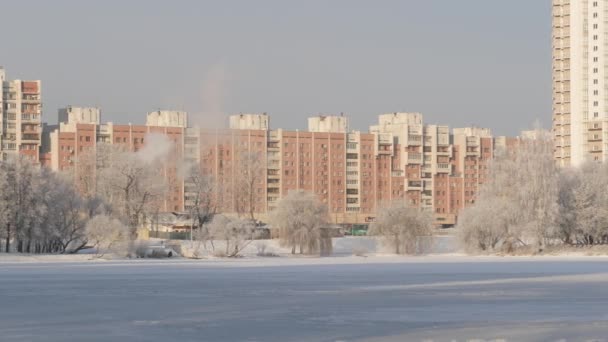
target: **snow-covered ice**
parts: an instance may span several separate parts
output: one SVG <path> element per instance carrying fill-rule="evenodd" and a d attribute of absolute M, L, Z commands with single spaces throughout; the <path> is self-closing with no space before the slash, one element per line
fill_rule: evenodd
<path fill-rule="evenodd" d="M 510 258 L 445 256 L 402 258 L 395 257 L 267 258 L 232 260 L 140 260 L 88 261 L 82 256 L 62 259 L 42 258 L 25 262 L 0 256 L 0 341 L 7 341 L 280 341 L 415 341 L 488 340 L 503 339 L 508 341 L 605 340 L 608 335 L 608 257 L 516 257 Z"/>

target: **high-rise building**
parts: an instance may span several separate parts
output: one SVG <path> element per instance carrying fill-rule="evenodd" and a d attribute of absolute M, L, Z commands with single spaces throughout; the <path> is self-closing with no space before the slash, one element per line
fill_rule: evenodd
<path fill-rule="evenodd" d="M 608 161 L 608 85 L 606 81 L 608 73 L 608 23 L 608 0 L 553 0 L 553 130 L 555 146 L 555 159 L 559 166 L 577 166 L 586 161 Z"/>
<path fill-rule="evenodd" d="M 5 70 L 0 66 L 0 82 L 2 85 L 2 91 L 0 94 L 0 159 L 5 159 L 9 156 L 21 155 L 26 157 L 37 163 L 39 159 L 41 139 L 41 82 L 39 81 L 6 80 Z"/>

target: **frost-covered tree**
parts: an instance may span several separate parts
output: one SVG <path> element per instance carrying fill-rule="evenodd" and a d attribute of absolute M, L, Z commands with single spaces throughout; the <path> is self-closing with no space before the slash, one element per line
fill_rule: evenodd
<path fill-rule="evenodd" d="M 502 249 L 508 252 L 517 247 L 533 243 L 537 249 L 542 250 L 547 243 L 554 240 L 560 230 L 558 223 L 560 189 L 559 185 L 560 179 L 559 172 L 554 163 L 550 133 L 538 129 L 530 136 L 521 138 L 514 149 L 497 151 L 489 169 L 488 180 L 481 186 L 475 205 L 465 209 L 461 213 L 458 224 L 460 239 L 465 250 L 472 251 L 476 250 L 491 251 Z"/>
<path fill-rule="evenodd" d="M 432 217 L 429 212 L 418 208 L 408 207 L 403 201 L 393 201 L 380 207 L 377 212 L 376 218 L 370 228 L 369 234 L 381 237 L 387 246 L 391 247 L 395 254 L 414 254 L 421 251 L 420 244 L 421 238 L 432 236 Z"/>
<path fill-rule="evenodd" d="M 215 215 L 210 223 L 207 224 L 207 228 L 212 239 L 216 241 L 222 241 L 225 245 L 225 256 L 230 257 L 235 257 L 239 255 L 241 251 L 251 243 L 254 239 L 255 225 L 249 220 L 230 217 L 222 215 Z"/>
<path fill-rule="evenodd" d="M 212 176 L 203 172 L 199 165 L 194 165 L 187 168 L 187 173 L 185 179 L 185 188 L 188 204 L 188 210 L 191 216 L 193 228 L 197 228 L 204 231 L 204 225 L 209 222 L 217 212 L 218 206 L 216 195 L 219 190 L 219 186 Z"/>
<path fill-rule="evenodd" d="M 96 249 L 96 253 L 98 257 L 101 257 L 107 253 L 121 247 L 122 243 L 126 241 L 129 232 L 126 226 L 121 221 L 106 215 L 102 214 L 94 217 L 87 222 L 85 231 L 87 239 L 92 247 Z"/>
<path fill-rule="evenodd" d="M 570 199 L 570 203 L 567 207 L 570 212 L 562 212 L 562 222 L 571 225 L 574 240 L 579 244 L 590 245 L 608 243 L 608 167 L 605 165 L 599 165 L 595 163 L 589 163 L 576 170 L 576 181 L 572 183 L 572 187 L 569 193 Z"/>
<path fill-rule="evenodd" d="M 22 158 L 15 158 L 0 163 L 0 181 L 2 188 L 0 195 L 0 223 L 5 252 L 14 251 L 28 253 L 59 253 L 74 252 L 84 247 L 86 240 L 84 236 L 84 227 L 87 217 L 83 199 L 75 188 L 72 180 L 46 169 L 33 164 L 29 160 Z"/>
<path fill-rule="evenodd" d="M 166 185 L 165 180 L 162 176 L 162 165 L 157 158 L 144 157 L 140 154 L 130 152 L 118 146 L 111 148 L 106 148 L 102 150 L 105 155 L 99 157 L 104 162 L 97 171 L 98 175 L 97 192 L 108 204 L 112 209 L 112 214 L 122 220 L 129 228 L 129 241 L 135 241 L 137 234 L 137 230 L 145 220 L 146 216 L 152 212 L 156 202 L 161 200 L 166 191 Z"/>
<path fill-rule="evenodd" d="M 269 221 L 272 227 L 277 230 L 282 245 L 287 246 L 292 248 L 292 254 L 296 253 L 297 247 L 300 254 L 311 254 L 318 253 L 321 236 L 321 229 L 328 223 L 328 216 L 327 207 L 317 199 L 314 194 L 301 191 L 292 191 L 278 202 L 276 209 L 270 213 Z"/>
<path fill-rule="evenodd" d="M 576 242 L 576 223 L 577 217 L 575 205 L 575 190 L 579 185 L 580 177 L 577 169 L 566 169 L 559 172 L 558 189 L 558 196 L 557 200 L 558 210 L 558 215 L 556 219 L 555 226 L 552 236 L 564 244 L 572 244 Z"/>
<path fill-rule="evenodd" d="M 542 250 L 553 234 L 558 213 L 559 181 L 559 171 L 554 161 L 553 152 L 553 144 L 550 132 L 537 129 L 532 138 L 523 138 L 515 156 L 517 171 L 516 175 L 518 181 L 510 186 L 515 188 L 521 215 L 517 218 L 527 230 L 525 238 L 531 239 L 539 250 Z"/>
<path fill-rule="evenodd" d="M 43 202 L 41 204 L 46 208 L 46 214 L 41 228 L 47 232 L 46 239 L 51 241 L 58 248 L 60 253 L 71 253 L 76 252 L 86 246 L 87 240 L 85 234 L 85 227 L 88 217 L 84 199 L 80 195 L 76 189 L 73 182 L 69 181 L 64 175 L 53 174 L 48 170 L 44 170 L 44 186 L 41 190 L 45 191 L 39 195 Z"/>
<path fill-rule="evenodd" d="M 504 232 L 498 228 L 496 224 L 489 223 L 496 219 L 494 210 L 489 206 L 487 201 L 478 201 L 476 205 L 462 211 L 458 217 L 459 234 L 458 235 L 461 244 L 466 251 L 472 253 L 482 251 L 494 250 L 499 243 L 504 239 Z"/>
<path fill-rule="evenodd" d="M 15 249 L 19 252 L 25 252 L 27 243 L 23 242 L 35 233 L 31 228 L 35 225 L 39 208 L 36 204 L 38 200 L 36 190 L 36 183 L 39 179 L 39 169 L 29 160 L 24 157 L 20 156 L 0 162 L 0 177 L 2 184 L 2 190 L 0 193 L 0 222 L 6 252 L 12 251 L 11 242 L 16 241 Z"/>

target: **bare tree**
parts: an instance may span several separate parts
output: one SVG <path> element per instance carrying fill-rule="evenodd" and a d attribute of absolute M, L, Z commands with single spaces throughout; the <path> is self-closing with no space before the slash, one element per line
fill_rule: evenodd
<path fill-rule="evenodd" d="M 97 257 L 102 257 L 107 253 L 113 250 L 121 245 L 121 243 L 127 240 L 128 230 L 124 224 L 118 220 L 102 214 L 103 215 L 98 215 L 89 220 L 86 225 L 86 235 L 89 242 L 96 250 Z"/>
<path fill-rule="evenodd" d="M 576 230 L 575 232 L 577 216 L 575 205 L 576 188 L 579 186 L 580 179 L 578 170 L 572 169 L 561 170 L 559 174 L 558 187 L 558 197 L 557 201 L 558 207 L 558 216 L 555 223 L 555 229 L 552 236 L 560 241 L 564 244 L 570 245 L 576 242 Z"/>
<path fill-rule="evenodd" d="M 321 229 L 328 223 L 328 216 L 327 207 L 319 201 L 314 194 L 301 191 L 293 191 L 280 200 L 275 210 L 271 212 L 269 221 L 274 230 L 277 228 L 282 245 L 287 246 L 292 248 L 292 254 L 296 254 L 296 248 L 299 248 L 299 254 L 311 254 L 318 253 L 321 236 Z"/>
<path fill-rule="evenodd" d="M 105 201 L 113 208 L 114 214 L 121 218 L 129 228 L 129 238 L 132 243 L 137 238 L 137 230 L 145 219 L 146 214 L 150 212 L 156 201 L 160 201 L 166 190 L 165 180 L 161 173 L 161 164 L 155 159 L 141 158 L 139 154 L 132 153 L 118 147 L 103 150 L 108 154 L 103 157 L 104 163 L 103 168 L 99 169 L 98 192 Z"/>
<path fill-rule="evenodd" d="M 59 249 L 60 253 L 74 253 L 86 246 L 87 242 L 85 234 L 85 227 L 88 217 L 85 205 L 85 201 L 74 187 L 73 182 L 71 182 L 61 175 L 52 175 L 48 174 L 45 178 L 47 184 L 46 193 L 40 195 L 44 200 L 44 205 L 48 213 L 45 218 L 43 228 L 48 231 L 47 240 L 51 240 Z"/>
<path fill-rule="evenodd" d="M 215 241 L 223 241 L 225 245 L 225 256 L 230 257 L 235 257 L 239 255 L 241 251 L 249 245 L 254 239 L 255 226 L 251 221 L 238 218 L 233 218 L 222 215 L 215 215 L 211 222 L 207 224 L 210 235 Z"/>
<path fill-rule="evenodd" d="M 384 240 L 387 245 L 391 246 L 395 254 L 414 254 L 421 251 L 420 244 L 421 238 L 432 236 L 432 218 L 429 212 L 418 208 L 408 207 L 403 201 L 394 201 L 384 205 L 378 210 L 375 222 L 373 222 L 370 228 L 370 235 L 380 236 Z"/>
<path fill-rule="evenodd" d="M 20 253 L 26 251 L 24 241 L 33 235 L 31 228 L 35 225 L 35 221 L 37 217 L 37 210 L 41 208 L 36 205 L 38 198 L 35 192 L 36 187 L 35 182 L 39 179 L 38 175 L 39 169 L 32 164 L 31 161 L 19 156 L 0 163 L 0 172 L 3 184 L 2 190 L 0 194 L 0 219 L 3 229 L 3 236 L 5 239 L 5 252 L 11 252 L 11 242 L 15 240 L 17 244 L 16 249 Z"/>
<path fill-rule="evenodd" d="M 559 179 L 559 172 L 553 158 L 553 144 L 550 132 L 536 129 L 532 138 L 522 138 L 516 157 L 517 173 L 510 175 L 518 178 L 516 184 L 518 202 L 521 208 L 519 218 L 522 225 L 526 226 L 526 237 L 534 241 L 538 250 L 543 249 L 555 229 L 555 224 L 558 213 Z"/>
<path fill-rule="evenodd" d="M 199 165 L 188 167 L 185 184 L 185 190 L 187 202 L 187 207 L 192 220 L 192 228 L 196 228 L 200 231 L 206 229 L 204 225 L 210 221 L 216 213 L 218 208 L 217 193 L 220 191 L 219 186 L 211 175 L 203 173 Z"/>
<path fill-rule="evenodd" d="M 560 191 L 559 184 L 560 180 L 559 171 L 554 164 L 551 137 L 549 132 L 537 130 L 529 137 L 520 139 L 518 146 L 510 151 L 498 151 L 490 166 L 488 179 L 480 189 L 475 205 L 462 211 L 458 223 L 461 242 L 465 250 L 472 251 L 478 250 L 491 251 L 499 249 L 510 252 L 515 248 L 533 243 L 538 250 L 542 250 L 548 242 L 554 241 L 560 229 L 558 222 Z M 566 194 L 562 190 L 561 197 Z"/>
<path fill-rule="evenodd" d="M 247 215 L 251 221 L 255 221 L 255 213 L 260 209 L 256 207 L 257 198 L 263 195 L 265 175 L 266 170 L 265 165 L 265 157 L 262 153 L 248 152 L 242 152 L 239 157 L 239 168 L 240 172 L 235 182 L 235 192 L 236 208 L 238 215 Z"/>
<path fill-rule="evenodd" d="M 591 245 L 608 243 L 608 194 L 606 190 L 608 187 L 608 167 L 599 165 L 595 163 L 588 163 L 577 170 L 576 174 L 577 180 L 573 185 L 572 191 L 570 199 L 571 203 L 569 207 L 570 211 L 572 217 L 568 217 L 566 213 L 562 213 L 562 217 L 567 216 L 561 221 L 570 224 L 573 229 L 573 237 L 578 244 Z"/>

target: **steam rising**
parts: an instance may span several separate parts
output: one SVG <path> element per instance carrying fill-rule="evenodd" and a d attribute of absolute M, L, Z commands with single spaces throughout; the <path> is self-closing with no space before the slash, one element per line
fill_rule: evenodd
<path fill-rule="evenodd" d="M 147 163 L 151 163 L 157 161 L 166 159 L 169 155 L 173 147 L 173 143 L 166 135 L 159 133 L 148 133 L 145 137 L 145 143 L 142 149 L 139 150 L 136 154 L 139 159 Z"/>
<path fill-rule="evenodd" d="M 228 78 L 228 73 L 225 64 L 220 63 L 212 66 L 207 72 L 203 80 L 201 88 L 201 95 L 202 107 L 201 111 L 190 116 L 191 124 L 197 126 L 208 128 L 221 128 L 226 126 L 226 116 L 224 112 L 224 104 L 226 92 L 226 85 Z"/>

